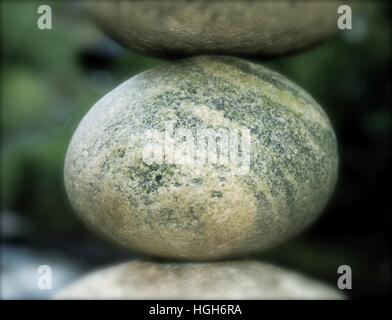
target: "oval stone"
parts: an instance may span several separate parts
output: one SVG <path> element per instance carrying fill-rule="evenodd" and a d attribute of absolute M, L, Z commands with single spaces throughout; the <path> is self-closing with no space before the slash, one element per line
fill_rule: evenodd
<path fill-rule="evenodd" d="M 313 45 L 329 37 L 338 31 L 337 22 L 338 16 L 337 11 L 340 1 L 309 0 L 295 1 L 291 0 L 271 1 L 212 1 L 208 0 L 186 1 L 173 0 L 169 1 L 145 1 L 130 0 L 126 1 L 92 1 L 89 10 L 94 18 L 106 33 L 125 46 L 133 50 L 158 56 L 175 57 L 181 57 L 208 54 L 220 54 L 238 56 L 249 56 L 261 58 L 269 58 L 297 51 Z"/>
<path fill-rule="evenodd" d="M 159 256 L 190 259 L 212 259 L 244 254 L 268 248 L 294 235 L 312 222 L 324 208 L 333 191 L 337 176 L 337 146 L 334 132 L 325 113 L 311 96 L 283 76 L 257 64 L 232 57 L 204 56 L 169 63 L 135 76 L 111 91 L 95 104 L 82 120 L 70 143 L 65 162 L 65 186 L 72 204 L 83 220 L 106 236 L 131 249 Z"/>
<path fill-rule="evenodd" d="M 343 295 L 337 290 L 321 282 L 306 277 L 298 273 L 269 264 L 253 261 L 238 261 L 207 263 L 160 263 L 137 261 L 133 261 L 96 271 L 86 276 L 58 293 L 54 298 L 59 299 L 217 299 L 221 300 L 230 299 L 344 299 Z"/>

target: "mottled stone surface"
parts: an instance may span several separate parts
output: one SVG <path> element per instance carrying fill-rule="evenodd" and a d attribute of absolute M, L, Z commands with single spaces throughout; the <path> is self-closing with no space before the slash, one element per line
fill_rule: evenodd
<path fill-rule="evenodd" d="M 72 204 L 83 220 L 106 236 L 129 248 L 158 256 L 191 259 L 212 259 L 243 254 L 270 247 L 296 234 L 315 219 L 325 206 L 333 191 L 337 176 L 337 147 L 334 132 L 326 115 L 313 98 L 286 78 L 261 66 L 237 58 L 205 56 L 169 63 L 135 76 L 110 92 L 95 104 L 82 120 L 72 139 L 65 159 L 65 186 Z M 239 175 L 236 170 L 241 166 L 233 162 L 218 164 L 211 162 L 199 165 L 194 163 L 146 163 L 142 152 L 149 143 L 146 132 L 153 129 L 163 135 L 166 123 L 172 121 L 175 130 L 191 129 L 194 136 L 204 129 L 228 132 L 250 132 L 250 169 Z"/>
<path fill-rule="evenodd" d="M 208 54 L 224 54 L 238 56 L 252 56 L 266 58 L 297 51 L 315 44 L 337 32 L 337 9 L 342 1 L 308 0 L 251 1 L 245 0 L 229 1 L 215 0 L 207 0 L 187 1 L 183 0 L 159 1 L 140 1 L 136 0 L 120 1 L 109 1 L 91 1 L 89 8 L 93 16 L 98 23 L 106 32 L 125 46 L 133 50 L 146 53 L 171 57 Z"/>
<path fill-rule="evenodd" d="M 252 261 L 241 261 L 206 263 L 159 263 L 136 261 L 122 264 L 94 272 L 66 288 L 57 295 L 55 299 L 343 299 L 344 297 L 339 291 L 320 282 L 303 276 L 297 273 L 269 264 Z"/>

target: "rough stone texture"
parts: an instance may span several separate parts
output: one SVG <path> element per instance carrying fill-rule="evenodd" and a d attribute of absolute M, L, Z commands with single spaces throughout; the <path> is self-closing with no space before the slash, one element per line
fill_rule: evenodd
<path fill-rule="evenodd" d="M 158 256 L 191 259 L 213 259 L 249 253 L 270 247 L 296 234 L 315 219 L 325 206 L 333 191 L 337 176 L 337 147 L 334 132 L 327 117 L 318 104 L 304 91 L 282 76 L 263 67 L 237 58 L 206 56 L 169 63 L 140 74 L 123 83 L 98 101 L 82 120 L 71 141 L 65 160 L 65 186 L 72 204 L 83 220 L 105 235 L 129 248 Z M 219 165 L 208 162 L 204 165 L 186 164 L 147 164 L 142 153 L 147 143 L 146 129 L 164 130 L 166 121 L 173 121 L 175 128 L 187 128 L 197 131 L 205 128 L 244 132 L 244 128 L 250 129 L 251 141 L 250 168 L 246 174 L 236 174 L 234 163 Z"/>
<path fill-rule="evenodd" d="M 147 1 L 129 0 L 127 1 L 92 1 L 89 8 L 93 16 L 100 26 L 110 35 L 126 47 L 137 51 L 156 55 L 173 57 L 206 54 L 221 54 L 239 56 L 252 56 L 266 58 L 297 51 L 315 44 L 337 32 L 337 9 L 342 1 L 309 0 L 251 1 L 246 0 L 228 1 L 219 0 L 215 1 L 208 0 L 188 1 L 183 0 L 159 1 Z"/>
<path fill-rule="evenodd" d="M 270 264 L 252 261 L 241 261 L 206 263 L 159 263 L 135 261 L 118 265 L 91 273 L 57 294 L 56 299 L 343 299 L 344 297 L 339 291 L 317 281 L 310 279 L 299 274 Z"/>

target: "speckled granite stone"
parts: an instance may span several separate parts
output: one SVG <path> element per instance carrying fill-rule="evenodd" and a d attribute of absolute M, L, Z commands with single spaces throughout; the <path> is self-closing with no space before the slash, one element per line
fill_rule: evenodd
<path fill-rule="evenodd" d="M 159 263 L 136 261 L 118 265 L 91 273 L 62 291 L 56 295 L 55 299 L 344 299 L 343 294 L 336 289 L 297 273 L 269 264 L 252 261 L 241 261 L 206 263 Z"/>
<path fill-rule="evenodd" d="M 304 0 L 256 1 L 240 0 L 234 1 L 208 0 L 187 1 L 183 0 L 159 1 L 138 0 L 116 1 L 91 1 L 89 8 L 93 17 L 106 32 L 125 46 L 136 51 L 160 56 L 177 57 L 191 56 L 205 54 L 221 54 L 239 56 L 252 56 L 260 58 L 268 58 L 278 56 L 305 48 L 317 43 L 337 32 L 337 9 L 341 2 L 332 0 Z"/>
<path fill-rule="evenodd" d="M 244 254 L 270 247 L 294 235 L 312 222 L 324 208 L 333 191 L 337 176 L 337 146 L 334 132 L 326 115 L 313 98 L 286 78 L 261 66 L 237 58 L 205 56 L 169 63 L 142 73 L 123 83 L 99 100 L 85 116 L 73 136 L 65 159 L 65 184 L 70 200 L 82 219 L 99 232 L 131 249 L 159 256 L 189 259 L 213 259 Z M 248 170 L 238 174 L 238 163 L 230 162 L 225 164 L 209 162 L 203 164 L 170 162 L 165 155 L 163 163 L 146 163 L 142 153 L 147 144 L 146 131 L 155 130 L 163 140 L 167 122 L 173 124 L 174 130 L 191 129 L 194 135 L 205 129 L 228 132 L 250 132 L 250 161 Z M 240 154 L 245 155 L 246 148 L 240 145 Z"/>

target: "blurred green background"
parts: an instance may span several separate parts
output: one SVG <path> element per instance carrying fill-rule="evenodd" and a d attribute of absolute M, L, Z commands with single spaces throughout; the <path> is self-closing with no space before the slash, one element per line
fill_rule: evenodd
<path fill-rule="evenodd" d="M 73 261 L 75 273 L 69 279 L 74 278 L 95 267 L 114 263 L 134 256 L 113 246 L 90 232 L 73 213 L 65 193 L 63 182 L 63 166 L 65 153 L 73 132 L 84 114 L 103 95 L 131 76 L 165 62 L 164 61 L 127 51 L 106 37 L 83 11 L 77 1 L 44 1 L 52 7 L 53 30 L 39 30 L 36 26 L 38 1 L 6 1 L 1 1 L 1 152 L 2 278 L 9 281 L 1 287 L 3 297 L 23 298 L 35 293 L 12 289 L 19 277 L 20 260 L 17 255 L 38 252 L 41 260 L 48 255 L 56 261 Z M 257 257 L 301 272 L 336 286 L 338 265 L 351 265 L 353 272 L 353 289 L 346 293 L 352 298 L 376 298 L 390 294 L 391 278 L 391 263 L 389 249 L 390 214 L 391 112 L 391 27 L 390 4 L 386 1 L 361 1 L 359 9 L 354 11 L 353 30 L 344 32 L 307 52 L 263 63 L 296 82 L 318 100 L 330 117 L 337 134 L 340 152 L 340 176 L 335 194 L 323 216 L 303 234 Z"/>

